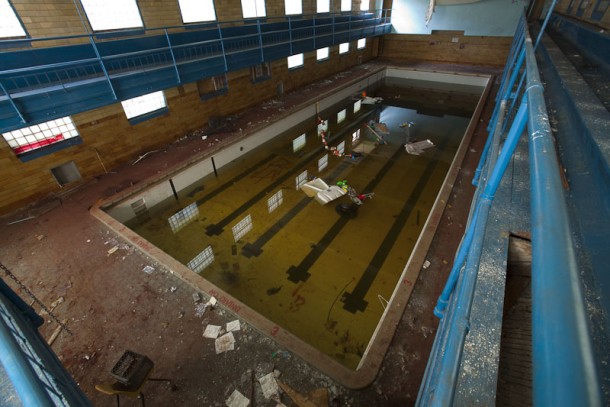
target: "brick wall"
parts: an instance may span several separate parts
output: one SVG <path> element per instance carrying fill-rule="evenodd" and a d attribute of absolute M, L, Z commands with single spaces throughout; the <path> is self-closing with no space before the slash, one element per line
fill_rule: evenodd
<path fill-rule="evenodd" d="M 501 66 L 505 64 L 512 41 L 512 37 L 465 36 L 463 31 L 436 31 L 429 35 L 419 35 L 393 34 L 384 36 L 383 40 L 380 44 L 380 56 L 384 58 L 409 60 L 438 61 L 451 63 L 476 64 Z"/>
<path fill-rule="evenodd" d="M 83 143 L 24 163 L 19 160 L 4 141 L 0 141 L 0 214 L 5 214 L 42 197 L 75 187 L 78 183 L 61 188 L 51 174 L 51 169 L 73 160 L 85 181 L 105 172 L 97 157 L 97 152 L 108 170 L 137 158 L 140 154 L 159 148 L 172 142 L 189 132 L 207 125 L 210 116 L 225 116 L 235 113 L 276 96 L 278 83 L 283 83 L 285 93 L 349 68 L 357 63 L 360 55 L 363 61 L 372 59 L 376 40 L 368 39 L 366 50 L 356 50 L 356 42 L 350 43 L 350 53 L 338 56 L 338 47 L 331 47 L 329 60 L 317 63 L 315 52 L 305 53 L 303 67 L 288 71 L 286 59 L 271 62 L 272 79 L 252 84 L 250 68 L 228 74 L 229 93 L 201 102 L 197 84 L 187 84 L 181 87 L 166 90 L 165 94 L 169 110 L 168 114 L 133 125 L 129 124 L 120 103 L 71 116 L 83 140 Z"/>

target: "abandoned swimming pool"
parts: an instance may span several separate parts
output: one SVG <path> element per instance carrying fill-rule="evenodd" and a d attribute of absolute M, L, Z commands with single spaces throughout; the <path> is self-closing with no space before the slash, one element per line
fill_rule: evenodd
<path fill-rule="evenodd" d="M 359 93 L 350 88 L 345 90 L 343 97 L 298 118 L 278 136 L 269 136 L 263 145 L 235 146 L 236 151 L 248 150 L 218 167 L 219 153 L 183 170 L 184 180 L 174 173 L 152 188 L 102 205 L 106 212 L 129 227 L 126 231 L 140 247 L 149 248 L 183 278 L 218 298 L 221 302 L 290 349 L 350 387 L 360 387 L 372 375 L 368 373 L 359 378 L 353 375 L 374 362 L 379 353 L 374 343 L 390 341 L 379 337 L 388 315 L 404 306 L 423 260 L 412 266 L 416 246 L 421 245 L 423 231 L 433 232 L 427 222 L 453 166 L 470 118 L 419 109 L 400 107 L 399 98 L 390 96 L 382 105 L 364 105 L 351 98 Z M 317 176 L 331 185 L 343 180 L 359 194 L 368 194 L 354 212 L 347 216 L 340 208 L 353 203 L 347 195 L 324 205 L 304 194 L 297 186 Z M 407 142 L 430 139 L 436 146 L 418 155 L 407 154 L 404 146 Z M 327 150 L 318 134 L 318 118 L 330 120 Z M 379 130 L 372 122 L 385 123 L 389 132 Z M 403 91 L 392 82 L 392 90 L 396 96 Z M 487 78 L 479 78 L 479 96 Z M 381 85 L 378 93 L 387 95 L 392 93 Z M 168 179 L 172 192 L 167 192 Z"/>

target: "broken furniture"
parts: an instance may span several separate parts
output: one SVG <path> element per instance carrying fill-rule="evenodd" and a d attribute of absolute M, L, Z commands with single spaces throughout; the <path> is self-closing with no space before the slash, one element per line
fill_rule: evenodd
<path fill-rule="evenodd" d="M 154 363 L 146 356 L 127 350 L 124 353 L 112 369 L 110 374 L 116 380 L 110 383 L 96 384 L 95 389 L 103 393 L 116 396 L 117 406 L 119 406 L 119 396 L 122 394 L 131 397 L 139 397 L 143 407 L 145 407 L 145 398 L 142 389 L 147 381 L 165 381 L 171 384 L 171 380 L 159 378 L 151 378 L 150 376 L 154 367 Z"/>

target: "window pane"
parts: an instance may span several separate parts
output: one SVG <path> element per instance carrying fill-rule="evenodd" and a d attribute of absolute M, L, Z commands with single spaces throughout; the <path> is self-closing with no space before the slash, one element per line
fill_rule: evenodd
<path fill-rule="evenodd" d="M 17 155 L 68 139 L 79 136 L 70 117 L 65 117 L 58 119 L 52 120 L 45 123 L 24 128 L 2 134 L 4 138 Z"/>
<path fill-rule="evenodd" d="M 369 0 L 363 0 L 361 1 L 360 10 L 365 11 L 365 10 L 369 10 Z"/>
<path fill-rule="evenodd" d="M 329 57 L 329 47 L 324 47 L 326 48 L 318 49 L 317 52 L 317 60 L 321 60 L 325 59 Z"/>
<path fill-rule="evenodd" d="M 339 54 L 347 53 L 349 50 L 349 43 L 341 43 L 339 47 Z"/>
<path fill-rule="evenodd" d="M 327 13 L 330 11 L 329 0 L 317 0 L 317 13 Z"/>
<path fill-rule="evenodd" d="M 97 31 L 118 29 L 143 27 L 143 23 L 135 0 L 81 0 L 83 6 L 93 30 Z"/>
<path fill-rule="evenodd" d="M 341 110 L 343 111 L 338 112 L 337 117 L 337 123 L 340 123 L 346 119 L 346 109 Z"/>
<path fill-rule="evenodd" d="M 303 64 L 303 55 L 302 53 L 300 54 L 294 55 L 287 58 L 288 62 L 288 67 L 289 69 L 304 65 Z"/>
<path fill-rule="evenodd" d="M 0 38 L 21 37 L 25 37 L 26 34 L 15 12 L 7 0 L 0 0 Z"/>
<path fill-rule="evenodd" d="M 184 23 L 190 23 L 210 21 L 214 21 L 216 18 L 213 0 L 179 0 L 179 4 L 182 17 Z"/>
<path fill-rule="evenodd" d="M 352 0 L 341 0 L 341 11 L 351 11 L 352 5 Z"/>
<path fill-rule="evenodd" d="M 149 113 L 166 107 L 166 104 L 163 91 L 159 91 L 154 93 L 148 94 L 121 102 L 127 117 L 129 119 Z"/>
<path fill-rule="evenodd" d="M 241 0 L 243 17 L 245 18 L 264 17 L 266 16 L 265 4 L 265 0 Z"/>
<path fill-rule="evenodd" d="M 285 14 L 287 15 L 302 14 L 302 0 L 285 0 Z"/>
<path fill-rule="evenodd" d="M 366 38 L 363 38 L 358 40 L 357 47 L 359 49 L 365 48 L 366 46 Z"/>

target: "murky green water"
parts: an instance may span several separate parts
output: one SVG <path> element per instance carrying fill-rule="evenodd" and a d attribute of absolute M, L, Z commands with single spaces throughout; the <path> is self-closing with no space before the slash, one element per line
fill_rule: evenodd
<path fill-rule="evenodd" d="M 328 168 L 318 172 L 318 161 L 326 152 L 317 136 L 315 122 L 273 141 L 219 170 L 218 177 L 212 175 L 196 182 L 180 199 L 150 210 L 152 219 L 137 225 L 130 225 L 137 233 L 185 264 L 210 245 L 215 259 L 200 275 L 287 330 L 352 369 L 356 368 L 403 270 L 423 226 L 468 124 L 469 118 L 446 115 L 442 117 L 420 114 L 414 110 L 385 106 L 374 113 L 390 130 L 386 144 L 376 145 L 377 138 L 360 122 L 370 120 L 364 115 L 373 108 L 364 106 L 358 119 L 348 112 L 348 120 L 339 126 L 331 124 L 332 147 L 345 140 L 346 152 L 365 151 L 361 158 L 328 156 Z M 310 177 L 321 177 L 330 185 L 345 179 L 358 193 L 374 193 L 374 198 L 365 200 L 353 218 L 339 213 L 337 205 L 351 203 L 347 195 L 324 206 L 295 188 L 295 177 L 306 169 Z M 193 202 L 198 202 L 199 217 L 174 235 L 166 219 Z M 407 154 L 403 145 L 409 135 L 414 140 L 430 139 L 436 146 L 419 156 Z M 235 243 L 232 227 L 249 215 L 253 228 Z M 307 135 L 304 149 L 293 153 L 291 141 L 305 130 Z M 284 201 L 270 214 L 267 200 L 281 189 Z M 352 133 L 360 128 L 360 144 L 352 148 Z M 411 121 L 417 123 L 411 128 L 401 128 L 400 124 Z"/>

